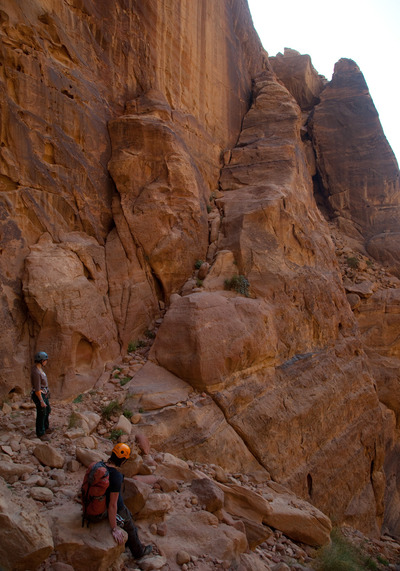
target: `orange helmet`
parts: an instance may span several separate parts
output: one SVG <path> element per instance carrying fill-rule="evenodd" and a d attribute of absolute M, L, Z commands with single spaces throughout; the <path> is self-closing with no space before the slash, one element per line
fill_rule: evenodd
<path fill-rule="evenodd" d="M 130 447 L 126 444 L 122 443 L 118 443 L 113 447 L 112 451 L 118 458 L 123 459 L 128 459 L 130 456 L 131 451 Z"/>

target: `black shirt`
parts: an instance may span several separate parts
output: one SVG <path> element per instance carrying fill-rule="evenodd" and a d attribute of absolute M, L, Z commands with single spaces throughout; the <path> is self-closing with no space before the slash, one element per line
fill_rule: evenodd
<path fill-rule="evenodd" d="M 121 492 L 123 480 L 124 480 L 124 476 L 117 469 L 113 467 L 107 466 L 109 473 L 109 486 L 106 493 L 106 498 L 107 506 L 109 505 L 110 493 L 118 492 L 119 493 L 117 505 L 117 511 L 124 507 L 124 504 Z"/>

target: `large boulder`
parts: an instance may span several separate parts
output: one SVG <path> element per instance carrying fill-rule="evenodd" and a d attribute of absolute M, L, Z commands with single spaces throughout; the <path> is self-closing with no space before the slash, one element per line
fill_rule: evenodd
<path fill-rule="evenodd" d="M 173 303 L 161 326 L 150 355 L 163 367 L 190 383 L 193 387 L 201 390 L 219 385 L 236 372 L 256 365 L 267 359 L 272 359 L 276 352 L 278 343 L 268 307 L 259 300 L 242 297 L 228 297 L 222 292 L 206 292 L 192 294 L 181 298 Z"/>
<path fill-rule="evenodd" d="M 187 400 L 192 389 L 191 386 L 161 367 L 150 361 L 148 361 L 134 376 L 130 384 L 128 391 L 128 396 L 125 402 L 125 406 L 133 408 L 141 408 L 144 410 L 156 410 L 168 406 L 177 404 L 179 402 Z"/>
<path fill-rule="evenodd" d="M 194 460 L 200 462 L 209 462 L 211 457 L 216 464 L 233 471 L 245 471 L 260 470 L 260 465 L 247 447 L 243 439 L 229 424 L 219 406 L 208 396 L 203 396 L 196 400 L 196 403 L 190 402 L 182 406 L 177 405 L 164 408 L 160 411 L 148 412 L 143 416 L 140 425 L 140 431 L 147 436 L 153 448 L 160 451 L 168 450 L 170 453 L 188 460 Z"/>
<path fill-rule="evenodd" d="M 87 468 L 92 462 L 106 461 L 109 457 L 109 454 L 106 454 L 100 451 L 93 450 L 80 447 L 76 447 L 76 459 Z"/>
<path fill-rule="evenodd" d="M 153 489 L 150 486 L 143 482 L 132 479 L 134 478 L 125 477 L 124 479 L 123 494 L 124 502 L 132 514 L 134 515 L 140 511 L 144 507 L 149 496 Z"/>
<path fill-rule="evenodd" d="M 248 523 L 268 525 L 283 532 L 287 536 L 303 543 L 315 546 L 322 545 L 329 543 L 332 526 L 329 518 L 310 504 L 296 497 L 287 490 L 271 482 L 268 493 L 264 493 L 264 497 L 249 489 L 233 484 L 217 484 L 224 493 L 225 502 L 224 509 L 233 516 L 240 519 L 251 529 Z"/>
<path fill-rule="evenodd" d="M 200 511 L 181 514 L 172 514 L 166 521 L 168 532 L 166 536 L 157 536 L 157 545 L 167 557 L 169 561 L 174 561 L 178 552 L 183 550 L 191 556 L 199 557 L 206 554 L 214 558 L 229 562 L 233 567 L 238 561 L 241 553 L 245 552 L 248 547 L 246 536 L 241 532 L 231 526 L 219 523 L 216 516 L 206 511 Z M 173 570 L 178 570 L 180 566 L 174 565 Z"/>
<path fill-rule="evenodd" d="M 53 446 L 49 444 L 45 443 L 41 443 L 36 446 L 33 452 L 34 456 L 44 465 L 54 468 L 63 468 L 65 461 L 65 457 Z"/>
<path fill-rule="evenodd" d="M 0 460 L 0 477 L 4 478 L 8 482 L 13 482 L 24 474 L 30 474 L 34 470 L 34 466 L 31 464 L 22 464 L 16 463 L 11 460 Z"/>
<path fill-rule="evenodd" d="M 269 483 L 268 497 L 270 510 L 263 518 L 263 522 L 276 529 L 280 530 L 286 535 L 296 541 L 314 546 L 321 546 L 330 542 L 330 533 L 332 529 L 332 524 L 330 519 L 311 504 L 295 496 L 291 492 L 272 482 Z"/>
<path fill-rule="evenodd" d="M 2 568 L 24 571 L 28 569 L 36 569 L 50 555 L 54 548 L 52 533 L 46 519 L 39 511 L 35 502 L 28 498 L 21 498 L 9 490 L 4 480 L 0 477 L 0 559 Z"/>
<path fill-rule="evenodd" d="M 103 361 L 117 357 L 119 350 L 116 330 L 110 305 L 106 296 L 107 288 L 104 248 L 99 245 L 95 239 L 80 233 L 65 234 L 63 244 L 54 243 L 49 234 L 44 234 L 37 244 L 31 246 L 30 254 L 26 259 L 23 286 L 25 300 L 31 315 L 40 330 L 37 340 L 38 347 L 45 348 L 50 357 L 48 369 L 49 384 L 55 395 L 71 396 L 90 388 L 103 370 Z M 61 336 L 63 341 L 59 342 Z"/>
<path fill-rule="evenodd" d="M 191 483 L 191 488 L 198 498 L 201 505 L 205 507 L 206 510 L 212 513 L 222 509 L 224 501 L 224 496 L 221 490 L 214 482 L 207 478 L 195 478 Z"/>
<path fill-rule="evenodd" d="M 54 546 L 58 554 L 58 560 L 72 565 L 75 571 L 83 571 L 94 568 L 100 571 L 108 571 L 124 551 L 126 545 L 118 545 L 113 539 L 107 519 L 83 528 L 81 522 L 82 513 L 79 504 L 71 504 L 66 511 L 65 506 L 59 506 L 47 512 L 46 517 L 53 532 L 54 540 Z"/>

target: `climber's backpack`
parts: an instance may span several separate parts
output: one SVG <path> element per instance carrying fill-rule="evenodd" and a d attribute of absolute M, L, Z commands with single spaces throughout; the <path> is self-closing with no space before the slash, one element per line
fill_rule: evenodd
<path fill-rule="evenodd" d="M 105 517 L 107 513 L 106 495 L 106 491 L 109 486 L 109 472 L 105 463 L 100 461 L 91 463 L 86 471 L 81 489 L 81 497 L 83 514 L 82 517 L 82 528 L 86 519 L 88 526 L 90 522 L 99 521 Z"/>

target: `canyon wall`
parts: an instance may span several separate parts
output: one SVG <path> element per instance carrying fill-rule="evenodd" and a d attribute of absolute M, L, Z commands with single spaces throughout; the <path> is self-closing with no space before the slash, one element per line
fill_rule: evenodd
<path fill-rule="evenodd" d="M 35 350 L 44 349 L 50 354 L 48 372 L 54 397 L 69 398 L 93 387 L 107 363 L 116 360 L 146 332 L 156 334 L 146 371 L 135 382 L 150 386 L 156 370 L 166 393 L 174 382 L 205 398 L 183 429 L 172 412 L 164 417 L 162 438 L 150 416 L 158 407 L 148 405 L 148 422 L 141 426 L 156 446 L 181 445 L 172 452 L 243 470 L 260 470 L 312 503 L 335 520 L 378 536 L 383 524 L 392 535 L 400 534 L 396 427 L 399 409 L 399 217 L 400 199 L 398 166 L 383 133 L 361 72 L 352 60 L 339 60 L 330 83 L 316 73 L 309 58 L 290 49 L 269 60 L 255 33 L 245 0 L 147 2 L 121 0 L 115 3 L 75 0 L 71 2 L 32 0 L 22 10 L 15 1 L 5 0 L 1 12 L 1 140 L 0 144 L 1 246 L 0 264 L 2 312 L 0 394 L 29 391 L 29 370 Z M 352 258 L 359 271 L 346 274 L 346 261 Z"/>
<path fill-rule="evenodd" d="M 30 1 L 23 4 L 6 0 L 1 9 L 1 207 L 2 256 L 0 261 L 2 310 L 1 393 L 28 388 L 31 356 L 43 346 L 52 357 L 48 366 L 55 393 L 69 395 L 88 387 L 102 371 L 104 363 L 113 359 L 145 330 L 153 327 L 159 311 L 159 301 L 167 302 L 170 284 L 179 289 L 199 254 L 204 251 L 207 233 L 205 214 L 210 192 L 217 187 L 221 153 L 235 142 L 251 96 L 251 77 L 265 67 L 266 58 L 253 27 L 245 1 L 201 2 L 153 2 L 123 1 L 114 3 L 91 1 Z M 197 216 L 198 227 L 186 245 L 196 247 L 187 252 L 182 271 L 165 283 L 159 264 L 179 266 L 181 248 L 173 249 L 182 229 L 179 225 L 173 238 L 150 260 L 141 240 L 129 232 L 129 205 L 117 194 L 107 166 L 111 155 L 109 125 L 133 107 L 130 102 L 141 96 L 138 113 L 147 113 L 147 108 L 166 106 L 172 118 L 165 131 L 164 152 L 171 156 L 173 186 L 196 185 L 193 208 L 186 217 Z M 148 153 L 155 153 L 161 170 L 170 168 L 157 148 L 158 130 L 154 124 L 153 150 L 149 134 L 142 164 L 136 164 L 144 176 L 154 168 Z M 166 233 L 181 215 L 172 211 L 181 198 L 177 196 L 158 227 Z M 185 174 L 186 162 L 191 162 L 190 173 Z M 144 214 L 142 226 L 149 223 Z"/>

